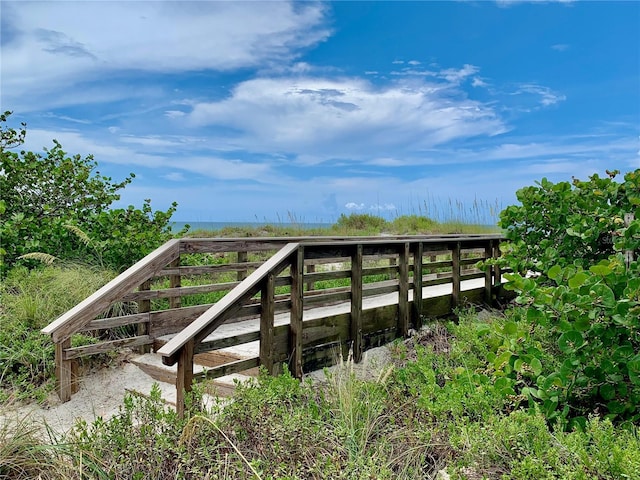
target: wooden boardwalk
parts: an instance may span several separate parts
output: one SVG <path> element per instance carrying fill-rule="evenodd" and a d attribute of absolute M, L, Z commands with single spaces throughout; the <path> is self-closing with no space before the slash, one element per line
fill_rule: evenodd
<path fill-rule="evenodd" d="M 158 360 L 147 368 L 176 385 L 178 410 L 182 411 L 184 392 L 190 389 L 193 381 L 218 378 L 263 367 L 276 374 L 285 362 L 296 377 L 334 363 L 339 350 L 346 354 L 351 348 L 355 361 L 359 361 L 364 351 L 407 335 L 411 328 L 420 328 L 423 318 L 450 314 L 458 305 L 492 303 L 500 292 L 501 273 L 495 266 L 480 272 L 476 267 L 477 262 L 499 255 L 500 235 L 452 235 L 372 238 L 200 239 L 172 240 L 142 260 L 44 329 L 56 345 L 56 373 L 60 398 L 66 402 L 77 387 L 77 358 L 125 347 L 137 348 L 142 354 L 154 350 L 166 366 L 174 366 L 173 373 L 163 373 Z M 76 347 L 71 346 L 72 335 L 90 331 L 99 343 Z"/>

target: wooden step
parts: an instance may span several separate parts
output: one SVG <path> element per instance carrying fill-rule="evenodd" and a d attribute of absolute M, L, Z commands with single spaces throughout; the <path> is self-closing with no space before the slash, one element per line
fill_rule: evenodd
<path fill-rule="evenodd" d="M 156 381 L 175 385 L 177 372 L 177 366 L 167 366 L 163 364 L 160 356 L 152 353 L 148 353 L 131 359 L 131 362 Z M 213 388 L 217 396 L 226 397 L 232 396 L 235 390 L 236 381 L 244 382 L 249 381 L 259 373 L 257 367 L 237 374 L 224 376 L 213 381 L 209 381 L 207 385 Z M 234 362 L 245 358 L 226 352 L 209 352 L 204 354 L 200 354 L 195 357 L 198 363 L 194 362 L 194 374 L 200 373 L 207 369 Z"/>

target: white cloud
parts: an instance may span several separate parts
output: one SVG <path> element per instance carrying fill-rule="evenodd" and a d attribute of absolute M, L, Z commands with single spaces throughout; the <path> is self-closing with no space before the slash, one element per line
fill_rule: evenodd
<path fill-rule="evenodd" d="M 531 94 L 539 96 L 539 103 L 543 106 L 551 106 L 567 99 L 565 95 L 554 91 L 548 87 L 535 84 L 522 84 L 512 95 L 527 94 Z"/>
<path fill-rule="evenodd" d="M 143 2 L 3 2 L 3 26 L 10 25 L 10 33 L 3 33 L 2 64 L 3 104 L 12 106 L 24 96 L 58 91 L 63 88 L 76 94 L 84 93 L 72 88 L 83 82 L 101 80 L 107 77 L 109 72 L 119 71 L 176 72 L 208 69 L 227 70 L 248 67 L 263 66 L 267 63 L 289 62 L 303 49 L 326 39 L 330 32 L 323 27 L 326 7 L 319 3 L 265 2 Z M 110 94 L 102 86 L 101 95 Z M 119 95 L 132 95 L 131 91 Z"/>
<path fill-rule="evenodd" d="M 466 79 L 466 78 L 479 72 L 479 68 L 476 66 L 468 64 L 465 64 L 462 68 L 458 69 L 452 68 L 441 70 L 438 75 L 440 77 L 452 83 L 458 83 Z"/>
<path fill-rule="evenodd" d="M 567 44 L 555 44 L 550 47 L 554 50 L 561 52 L 568 50 L 571 47 Z"/>
<path fill-rule="evenodd" d="M 273 79 L 263 78 L 246 81 L 236 86 L 229 97 L 220 101 L 196 104 L 188 119 L 195 125 L 223 126 L 240 132 L 233 141 L 247 150 L 298 155 L 313 159 L 313 164 L 331 158 L 370 158 L 373 152 L 376 158 L 397 154 L 397 150 L 422 149 L 479 135 L 492 136 L 503 132 L 507 129 L 491 107 L 465 97 L 461 91 L 454 99 L 451 90 L 456 85 L 420 83 L 394 83 L 381 88 L 359 78 L 330 79 L 310 77 L 286 77 Z"/>
<path fill-rule="evenodd" d="M 165 116 L 173 119 L 182 117 L 186 115 L 186 112 L 181 111 L 177 110 L 166 110 L 164 114 Z"/>
<path fill-rule="evenodd" d="M 416 60 L 412 60 L 406 63 L 410 64 L 408 65 L 416 66 L 421 64 L 421 62 Z"/>
<path fill-rule="evenodd" d="M 177 182 L 181 182 L 186 180 L 184 173 L 180 172 L 170 172 L 162 177 L 168 180 Z"/>
<path fill-rule="evenodd" d="M 349 202 L 344 205 L 346 209 L 353 210 L 362 210 L 365 208 L 365 204 L 363 203 L 362 203 Z"/>
<path fill-rule="evenodd" d="M 488 83 L 487 83 L 479 77 L 474 77 L 471 85 L 474 87 L 487 87 L 488 85 Z"/>
<path fill-rule="evenodd" d="M 397 210 L 397 207 L 392 203 L 386 203 L 384 204 L 374 204 L 369 207 L 369 209 L 375 211 L 379 212 L 386 211 L 393 211 Z"/>

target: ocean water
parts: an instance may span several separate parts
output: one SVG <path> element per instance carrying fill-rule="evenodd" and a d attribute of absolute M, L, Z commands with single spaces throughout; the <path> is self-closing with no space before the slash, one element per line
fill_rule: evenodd
<path fill-rule="evenodd" d="M 329 227 L 333 224 L 325 223 L 279 223 L 257 222 L 203 222 L 198 221 L 194 222 L 171 222 L 172 232 L 178 232 L 185 227 L 186 224 L 190 225 L 190 231 L 200 230 L 215 231 L 227 227 L 252 228 L 262 227 L 267 225 L 276 226 L 282 228 L 287 228 L 291 227 L 308 229 Z"/>

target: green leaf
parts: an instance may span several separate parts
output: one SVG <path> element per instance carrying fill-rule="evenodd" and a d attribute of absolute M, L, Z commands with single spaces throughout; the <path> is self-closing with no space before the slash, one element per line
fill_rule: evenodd
<path fill-rule="evenodd" d="M 557 264 L 553 266 L 548 270 L 547 275 L 549 278 L 558 282 L 562 280 L 562 267 L 561 267 Z"/>
<path fill-rule="evenodd" d="M 603 399 L 608 401 L 614 399 L 616 394 L 616 390 L 615 386 L 608 384 L 603 384 L 605 385 L 601 385 L 599 389 L 600 395 Z"/>
<path fill-rule="evenodd" d="M 604 306 L 608 308 L 612 308 L 616 307 L 616 300 L 615 295 L 611 288 L 604 284 L 600 283 L 599 284 L 593 285 L 590 290 L 590 294 L 594 300 L 596 302 L 600 303 Z"/>
<path fill-rule="evenodd" d="M 541 361 L 537 358 L 534 357 L 531 361 L 530 364 L 531 370 L 532 368 L 533 373 L 536 377 L 542 374 L 542 365 Z"/>
<path fill-rule="evenodd" d="M 609 275 L 613 271 L 611 267 L 609 265 L 601 264 L 590 266 L 589 271 L 596 275 L 601 276 L 605 276 Z"/>
<path fill-rule="evenodd" d="M 515 335 L 517 333 L 518 329 L 517 324 L 514 322 L 508 322 L 504 324 L 503 330 L 504 334 L 511 336 Z"/>
<path fill-rule="evenodd" d="M 585 282 L 589 277 L 589 275 L 583 271 L 577 272 L 574 276 L 569 279 L 568 284 L 571 289 L 577 289 L 585 283 Z"/>
<path fill-rule="evenodd" d="M 577 331 L 573 330 L 564 333 L 559 337 L 558 342 L 558 346 L 560 350 L 564 353 L 568 354 L 574 352 L 583 346 L 585 342 L 583 337 L 581 333 Z"/>

